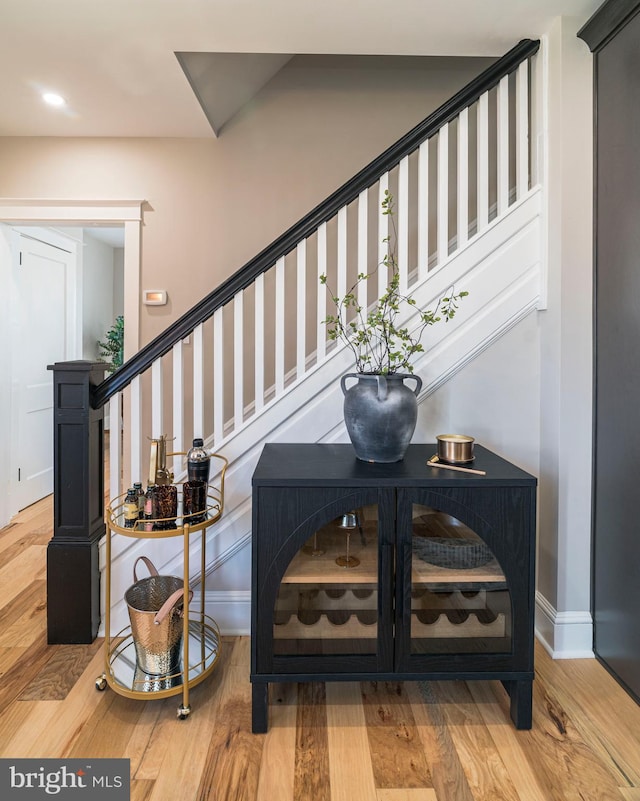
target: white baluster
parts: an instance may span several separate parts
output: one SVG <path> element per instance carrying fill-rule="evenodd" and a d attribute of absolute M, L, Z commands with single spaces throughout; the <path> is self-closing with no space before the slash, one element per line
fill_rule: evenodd
<path fill-rule="evenodd" d="M 193 431 L 194 437 L 204 437 L 204 356 L 203 333 L 203 324 L 199 324 L 193 331 Z"/>
<path fill-rule="evenodd" d="M 524 61 L 519 65 L 516 76 L 516 198 L 521 198 L 528 191 L 529 185 L 529 129 L 528 106 L 529 102 L 528 95 L 529 84 L 528 61 Z"/>
<path fill-rule="evenodd" d="M 488 95 L 486 91 L 479 99 L 477 109 L 477 232 L 483 229 L 488 223 L 489 191 L 489 135 L 488 112 Z"/>
<path fill-rule="evenodd" d="M 509 206 L 509 99 L 508 76 L 504 76 L 500 81 L 498 87 L 497 114 L 497 214 L 502 215 Z"/>
<path fill-rule="evenodd" d="M 216 448 L 224 437 L 224 329 L 223 306 L 214 312 L 213 319 L 213 355 L 214 359 L 213 372 L 214 429 L 214 440 Z"/>
<path fill-rule="evenodd" d="M 389 244 L 387 241 L 389 234 L 389 220 L 388 215 L 384 214 L 382 204 L 389 185 L 389 175 L 388 172 L 382 175 L 379 181 L 378 212 L 378 298 L 385 293 L 389 280 L 388 269 L 383 262 L 389 251 Z"/>
<path fill-rule="evenodd" d="M 264 342 L 265 338 L 264 321 L 264 273 L 257 276 L 254 285 L 254 379 L 255 386 L 254 393 L 254 413 L 259 413 L 264 404 Z"/>
<path fill-rule="evenodd" d="M 277 397 L 284 391 L 285 360 L 285 339 L 284 335 L 285 317 L 285 258 L 281 257 L 276 264 L 275 309 L 275 391 Z"/>
<path fill-rule="evenodd" d="M 363 190 L 358 197 L 358 224 L 357 253 L 358 275 L 362 274 L 366 275 L 368 272 L 368 190 Z M 357 299 L 358 304 L 363 310 L 364 315 L 368 307 L 368 280 L 361 280 L 358 284 Z"/>
<path fill-rule="evenodd" d="M 468 151 L 468 109 L 464 108 L 458 118 L 457 181 L 457 249 L 461 248 L 466 244 L 468 237 L 468 204 L 469 174 Z"/>
<path fill-rule="evenodd" d="M 337 296 L 342 299 L 345 295 L 347 291 L 347 207 L 345 206 L 339 210 L 337 217 Z"/>
<path fill-rule="evenodd" d="M 326 356 L 326 326 L 323 322 L 327 316 L 326 305 L 327 290 L 325 285 L 320 282 L 320 276 L 326 275 L 327 265 L 327 228 L 326 223 L 322 223 L 317 230 L 317 271 L 318 279 L 317 302 L 317 342 L 316 346 L 317 360 L 319 362 Z"/>
<path fill-rule="evenodd" d="M 163 385 L 163 378 L 162 359 L 158 358 L 152 363 L 151 370 L 151 422 L 152 438 L 159 438 L 163 433 L 163 416 L 164 408 Z"/>
<path fill-rule="evenodd" d="M 121 494 L 121 434 L 122 430 L 121 407 L 122 393 L 117 393 L 109 399 L 109 422 L 110 426 L 109 443 L 109 498 L 113 499 L 117 497 Z M 137 481 L 139 479 L 134 476 L 133 480 Z"/>
<path fill-rule="evenodd" d="M 129 439 L 131 474 L 132 480 L 138 480 L 145 481 L 142 471 L 142 418 L 141 377 L 139 375 L 132 379 L 130 386 L 129 398 L 130 402 L 130 414 L 129 427 L 130 441 Z"/>
<path fill-rule="evenodd" d="M 234 342 L 233 346 L 234 360 L 234 431 L 243 425 L 244 413 L 244 343 L 243 339 L 244 317 L 244 294 L 243 290 L 239 290 L 234 297 Z"/>
<path fill-rule="evenodd" d="M 183 357 L 183 342 L 179 341 L 172 348 L 172 387 L 173 439 L 170 450 L 176 454 L 185 450 L 184 445 L 184 380 Z M 174 455 L 172 468 L 176 481 L 182 470 L 182 461 L 180 455 Z"/>
<path fill-rule="evenodd" d="M 307 304 L 306 291 L 306 240 L 299 242 L 296 248 L 296 292 L 297 304 L 296 315 L 297 331 L 296 354 L 296 376 L 298 380 L 303 376 L 306 370 L 306 308 Z"/>
<path fill-rule="evenodd" d="M 399 286 L 401 293 L 406 293 L 408 288 L 408 247 L 409 215 L 408 211 L 409 203 L 409 160 L 408 156 L 400 160 L 398 174 L 398 193 L 396 215 L 398 240 L 397 244 L 398 260 L 398 268 L 400 281 Z"/>
<path fill-rule="evenodd" d="M 437 242 L 438 264 L 442 264 L 448 258 L 448 212 L 449 150 L 448 122 L 441 127 L 438 133 L 438 164 L 437 187 Z"/>
<path fill-rule="evenodd" d="M 425 140 L 420 146 L 418 156 L 418 273 L 420 281 L 426 277 L 428 272 L 429 250 L 429 140 Z"/>

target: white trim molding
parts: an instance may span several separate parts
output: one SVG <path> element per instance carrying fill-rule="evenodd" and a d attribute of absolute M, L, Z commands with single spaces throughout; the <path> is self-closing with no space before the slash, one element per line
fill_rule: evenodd
<path fill-rule="evenodd" d="M 536 635 L 538 639 L 551 656 L 556 659 L 593 658 L 593 624 L 591 614 L 587 611 L 578 611 L 558 612 L 546 598 L 538 591 L 536 592 L 535 625 Z"/>
<path fill-rule="evenodd" d="M 0 198 L 0 221 L 15 225 L 40 225 L 62 223 L 82 226 L 123 224 L 125 233 L 124 276 L 124 310 L 127 323 L 125 329 L 124 356 L 126 360 L 136 353 L 139 347 L 141 267 L 141 243 L 144 200 L 111 200 L 29 199 Z"/>
<path fill-rule="evenodd" d="M 229 591 L 205 591 L 205 605 L 206 613 L 216 621 L 222 635 L 233 636 L 245 636 L 250 634 L 251 626 L 251 591 Z"/>
<path fill-rule="evenodd" d="M 206 590 L 205 595 L 205 611 L 218 625 L 221 635 L 226 636 L 246 636 L 250 634 L 251 628 L 251 590 L 230 590 L 218 591 Z M 112 631 L 122 627 L 128 625 L 127 613 L 124 607 L 120 611 L 120 620 L 112 627 Z M 190 607 L 194 615 L 200 608 L 200 591 L 195 591 Z M 98 636 L 105 637 L 104 616 L 101 621 Z"/>
<path fill-rule="evenodd" d="M 33 222 L 43 223 L 68 222 L 77 224 L 97 222 L 106 223 L 123 223 L 129 221 L 142 221 L 142 210 L 145 200 L 80 200 L 58 199 L 26 199 L 0 198 L 0 219 L 7 222 L 29 224 Z"/>

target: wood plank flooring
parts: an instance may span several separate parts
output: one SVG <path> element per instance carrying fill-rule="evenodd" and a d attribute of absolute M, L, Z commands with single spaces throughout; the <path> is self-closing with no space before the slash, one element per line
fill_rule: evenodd
<path fill-rule="evenodd" d="M 109 690 L 97 692 L 94 679 L 102 672 L 101 641 L 89 645 L 49 646 L 46 642 L 45 557 L 51 533 L 52 501 L 47 499 L 22 512 L 0 535 L 0 757 L 80 758 L 121 757 L 130 759 L 133 801 L 462 801 L 640 801 L 640 709 L 595 660 L 552 661 L 543 648 L 537 648 L 532 731 L 517 732 L 509 719 L 507 697 L 499 682 L 345 682 L 272 685 L 270 701 L 270 729 L 265 736 L 250 733 L 249 638 L 224 637 L 222 659 L 213 675 L 191 691 L 192 716 L 180 722 L 175 715 L 181 696 L 160 700 L 126 699 Z"/>

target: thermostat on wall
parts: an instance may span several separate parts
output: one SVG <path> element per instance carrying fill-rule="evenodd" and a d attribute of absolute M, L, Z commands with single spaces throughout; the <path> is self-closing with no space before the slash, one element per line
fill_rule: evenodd
<path fill-rule="evenodd" d="M 166 290 L 144 290 L 143 297 L 143 301 L 145 305 L 166 305 L 167 301 L 167 294 Z"/>

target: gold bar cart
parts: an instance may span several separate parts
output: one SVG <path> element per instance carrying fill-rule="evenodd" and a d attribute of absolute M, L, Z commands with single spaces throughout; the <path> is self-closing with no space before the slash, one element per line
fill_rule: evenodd
<path fill-rule="evenodd" d="M 200 515 L 182 515 L 153 522 L 174 527 L 157 530 L 144 530 L 145 520 L 139 520 L 130 528 L 124 526 L 124 494 L 112 500 L 106 508 L 105 575 L 105 616 L 104 671 L 96 680 L 96 688 L 101 691 L 109 687 L 122 696 L 147 700 L 182 694 L 182 702 L 177 711 L 178 719 L 185 719 L 190 714 L 189 691 L 211 674 L 219 659 L 221 650 L 220 632 L 216 621 L 205 613 L 204 596 L 204 583 L 206 563 L 206 533 L 208 528 L 217 523 L 223 513 L 224 503 L 224 480 L 229 461 L 221 455 L 213 453 L 211 457 L 211 470 L 213 478 L 208 487 L 205 519 L 195 522 Z M 114 534 L 139 539 L 159 539 L 169 537 L 183 537 L 184 610 L 183 621 L 182 656 L 180 668 L 170 674 L 152 675 L 143 673 L 137 664 L 133 637 L 130 624 L 112 636 L 111 626 L 112 538 Z M 189 550 L 191 537 L 198 532 L 201 536 L 199 573 L 191 580 Z M 189 590 L 198 582 L 201 588 L 199 609 L 194 609 L 189 598 Z M 181 510 L 182 485 L 178 483 L 179 511 Z M 181 453 L 166 456 L 186 455 Z"/>

